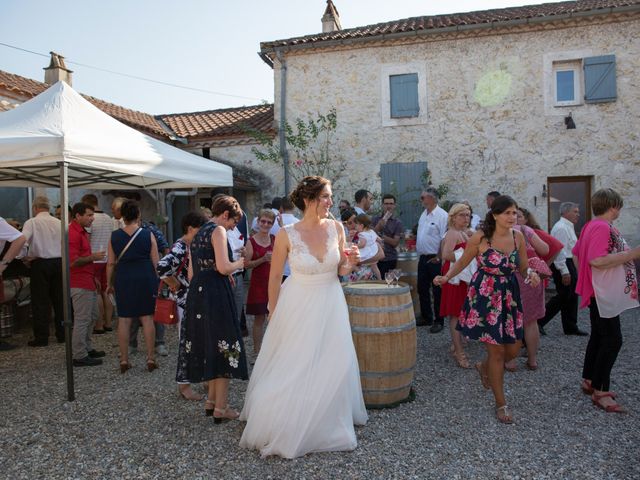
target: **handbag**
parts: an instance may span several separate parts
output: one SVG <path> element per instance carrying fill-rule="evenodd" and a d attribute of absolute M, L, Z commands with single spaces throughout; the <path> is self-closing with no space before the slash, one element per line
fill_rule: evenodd
<path fill-rule="evenodd" d="M 114 288 L 117 266 L 124 254 L 133 242 L 138 235 L 142 230 L 142 228 L 138 228 L 118 256 L 114 265 L 112 273 L 110 278 L 108 287 Z"/>
<path fill-rule="evenodd" d="M 154 315 L 154 322 L 169 325 L 177 324 L 179 319 L 178 312 L 178 308 L 176 300 L 169 295 L 165 296 L 162 294 L 163 282 L 160 281 L 158 289 L 158 294 L 156 299 Z M 185 254 L 184 258 L 175 274 L 176 278 L 178 276 L 185 264 L 188 258 L 188 254 Z"/>
<path fill-rule="evenodd" d="M 528 258 L 528 266 L 538 274 L 542 278 L 547 278 L 552 276 L 552 272 L 546 262 L 539 257 L 535 256 Z"/>

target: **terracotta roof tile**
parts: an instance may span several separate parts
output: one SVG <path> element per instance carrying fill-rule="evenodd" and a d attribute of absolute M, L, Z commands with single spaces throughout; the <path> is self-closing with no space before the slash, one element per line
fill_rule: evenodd
<path fill-rule="evenodd" d="M 262 104 L 253 106 L 196 112 L 160 115 L 156 118 L 160 119 L 180 136 L 185 138 L 202 137 L 215 137 L 246 136 L 246 127 L 266 133 L 274 133 L 274 113 L 273 104 Z"/>
<path fill-rule="evenodd" d="M 308 45 L 328 41 L 371 37 L 382 35 L 407 33 L 419 31 L 434 30 L 450 27 L 473 26 L 479 26 L 494 23 L 498 27 L 500 22 L 546 17 L 551 21 L 556 16 L 627 6 L 640 5 L 640 0 L 577 0 L 507 8 L 452 14 L 416 17 L 371 25 L 336 31 L 261 43 L 261 53 L 269 52 L 278 47 Z"/>
<path fill-rule="evenodd" d="M 107 114 L 131 127 L 165 139 L 169 138 L 169 134 L 162 126 L 154 116 L 119 106 L 84 94 L 83 97 Z M 13 93 L 19 96 L 30 98 L 36 96 L 46 90 L 50 85 L 17 75 L 0 70 L 0 88 Z"/>

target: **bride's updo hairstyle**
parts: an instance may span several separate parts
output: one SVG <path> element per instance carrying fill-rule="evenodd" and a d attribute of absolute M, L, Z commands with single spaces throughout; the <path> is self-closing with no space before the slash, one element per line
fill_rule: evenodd
<path fill-rule="evenodd" d="M 500 195 L 494 199 L 491 208 L 487 214 L 483 223 L 482 229 L 486 238 L 491 240 L 496 228 L 496 222 L 494 216 L 504 213 L 508 208 L 513 207 L 518 208 L 516 201 L 512 197 L 505 195 Z"/>
<path fill-rule="evenodd" d="M 308 201 L 312 201 L 318 199 L 324 187 L 330 184 L 329 180 L 320 176 L 308 176 L 303 178 L 292 192 L 290 193 L 289 198 L 300 211 L 304 212 L 305 208 L 305 199 Z"/>

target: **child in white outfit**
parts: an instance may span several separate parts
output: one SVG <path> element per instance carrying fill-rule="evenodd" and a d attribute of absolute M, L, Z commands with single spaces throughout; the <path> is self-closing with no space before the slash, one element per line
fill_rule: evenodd
<path fill-rule="evenodd" d="M 377 279 L 381 279 L 381 275 L 377 265 L 377 261 L 372 263 L 367 263 L 367 260 L 370 259 L 376 255 L 378 251 L 378 236 L 375 231 L 370 229 L 371 219 L 367 214 L 358 214 L 355 219 L 356 229 L 358 232 L 358 246 L 360 253 L 360 259 L 361 263 L 366 264 L 370 266 Z"/>

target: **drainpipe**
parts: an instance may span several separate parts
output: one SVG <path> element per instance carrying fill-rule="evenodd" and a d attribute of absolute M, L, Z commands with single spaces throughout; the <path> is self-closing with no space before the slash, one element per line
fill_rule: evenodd
<path fill-rule="evenodd" d="M 168 221 L 167 222 L 167 236 L 171 245 L 175 241 L 173 238 L 173 217 L 172 206 L 174 198 L 178 196 L 183 197 L 191 196 L 195 196 L 198 192 L 198 188 L 194 188 L 189 191 L 176 191 L 174 190 L 168 193 L 165 198 L 167 214 Z"/>
<path fill-rule="evenodd" d="M 286 61 L 281 50 L 277 50 L 276 55 L 280 64 L 281 77 L 280 80 L 280 110 L 279 133 L 279 141 L 280 153 L 283 161 L 284 177 L 284 183 L 285 197 L 289 194 L 290 189 L 289 168 L 289 161 L 288 152 L 286 146 L 285 130 L 284 126 L 286 123 L 286 76 L 287 70 Z"/>

